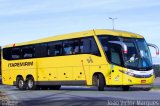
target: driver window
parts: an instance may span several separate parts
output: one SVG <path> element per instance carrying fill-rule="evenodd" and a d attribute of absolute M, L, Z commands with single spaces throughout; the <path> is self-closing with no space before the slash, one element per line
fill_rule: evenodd
<path fill-rule="evenodd" d="M 122 66 L 120 65 L 122 65 L 122 57 L 121 50 L 119 46 L 115 46 L 111 47 L 109 51 L 110 53 L 109 52 L 110 56 L 110 59 L 109 59 L 111 63 L 118 65 Z"/>
<path fill-rule="evenodd" d="M 116 51 L 115 48 L 111 48 L 111 62 L 117 64 L 117 65 L 121 65 L 120 56 L 120 54 L 117 49 Z"/>

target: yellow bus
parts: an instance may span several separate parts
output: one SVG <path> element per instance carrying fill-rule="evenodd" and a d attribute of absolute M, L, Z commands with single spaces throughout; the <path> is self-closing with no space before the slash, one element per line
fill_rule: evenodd
<path fill-rule="evenodd" d="M 123 90 L 128 90 L 131 85 L 152 84 L 154 80 L 154 76 L 152 66 L 152 61 L 150 52 L 148 46 L 152 46 L 156 49 L 156 53 L 159 54 L 159 50 L 158 47 L 152 44 L 147 44 L 145 40 L 142 36 L 137 34 L 124 31 L 112 30 L 106 30 L 98 29 L 96 30 L 92 30 L 74 33 L 56 36 L 46 38 L 22 43 L 17 43 L 9 45 L 4 46 L 2 52 L 2 80 L 3 84 L 12 85 L 16 85 L 21 91 L 26 89 L 30 90 L 35 89 L 40 86 L 46 87 L 50 87 L 50 89 L 60 89 L 61 85 L 84 86 L 96 86 L 99 91 L 103 91 L 105 86 L 118 86 L 123 88 Z"/>

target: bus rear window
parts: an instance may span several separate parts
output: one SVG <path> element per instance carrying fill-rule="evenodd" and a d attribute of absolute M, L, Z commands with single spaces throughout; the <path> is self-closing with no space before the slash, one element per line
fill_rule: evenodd
<path fill-rule="evenodd" d="M 4 48 L 3 51 L 3 58 L 7 60 L 10 60 L 11 58 L 11 49 L 9 48 Z"/>

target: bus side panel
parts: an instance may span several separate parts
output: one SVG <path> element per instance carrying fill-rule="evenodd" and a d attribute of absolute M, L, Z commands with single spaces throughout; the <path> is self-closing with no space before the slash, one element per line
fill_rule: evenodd
<path fill-rule="evenodd" d="M 58 69 L 56 68 L 39 68 L 38 71 L 38 77 L 37 81 L 54 81 L 58 80 Z"/>
<path fill-rule="evenodd" d="M 97 74 L 102 74 L 104 76 L 104 80 L 105 80 L 107 86 L 111 81 L 111 79 L 109 79 L 111 72 L 110 74 L 110 69 L 109 65 L 105 64 L 107 65 L 91 65 L 90 68 L 90 79 L 91 77 L 90 81 L 91 79 L 90 85 L 92 85 L 92 79 L 94 74 L 99 73 Z"/>
<path fill-rule="evenodd" d="M 76 66 L 78 67 L 73 67 L 73 80 L 82 80 L 86 79 L 86 76 L 84 70 L 82 66 Z M 89 67 L 87 70 L 86 68 L 84 69 L 89 71 Z"/>
<path fill-rule="evenodd" d="M 2 84 L 12 85 L 10 80 L 9 79 L 10 76 L 9 71 L 5 70 L 2 70 Z"/>
<path fill-rule="evenodd" d="M 90 79 L 89 79 L 88 83 L 89 81 L 88 85 L 92 85 L 92 81 L 94 73 L 95 74 L 102 74 L 104 76 L 104 80 L 106 80 L 110 73 L 109 65 L 107 64 L 106 63 L 106 58 L 105 58 L 101 56 L 96 56 L 92 55 L 87 58 L 91 61 L 89 63 L 90 73 L 88 74 Z M 109 83 L 107 81 L 109 80 L 107 80 L 106 83 Z"/>
<path fill-rule="evenodd" d="M 2 84 L 11 85 L 13 85 L 12 81 L 13 82 L 14 71 L 13 74 L 10 69 L 8 67 L 8 62 L 7 61 L 2 59 Z"/>
<path fill-rule="evenodd" d="M 52 57 L 37 59 L 38 65 L 38 81 L 53 81 L 54 84 L 54 81 L 61 81 L 65 82 L 70 81 L 83 81 L 87 80 L 88 81 L 90 80 L 89 75 L 89 65 L 87 61 L 87 58 L 91 55 L 84 54 L 79 55 L 63 56 Z"/>
<path fill-rule="evenodd" d="M 2 78 L 3 84 L 12 85 L 16 82 L 17 75 L 18 76 L 22 76 L 25 81 L 27 76 L 27 75 L 31 75 L 33 76 L 35 80 L 37 80 L 37 76 L 36 63 L 36 59 L 32 60 L 34 59 L 27 59 L 25 60 L 19 60 L 9 61 L 3 60 L 3 63 L 2 68 L 3 66 L 2 70 L 3 68 L 2 73 Z"/>
<path fill-rule="evenodd" d="M 104 75 L 106 83 L 106 85 L 109 85 L 111 82 L 111 68 L 110 64 L 103 64 L 105 65 L 101 65 L 101 68 L 102 72 Z"/>
<path fill-rule="evenodd" d="M 57 68 L 58 74 L 58 79 L 62 81 L 68 81 L 72 80 L 72 67 L 71 66 L 69 67 L 64 67 L 62 66 L 61 68 Z"/>

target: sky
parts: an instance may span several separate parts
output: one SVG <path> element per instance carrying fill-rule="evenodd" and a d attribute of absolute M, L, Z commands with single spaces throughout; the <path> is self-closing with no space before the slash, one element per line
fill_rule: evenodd
<path fill-rule="evenodd" d="M 128 31 L 140 34 L 145 37 L 146 41 L 150 43 L 154 43 L 160 47 L 160 0 L 0 0 L 0 45 L 3 46 L 7 44 L 11 44 L 43 38 L 50 36 L 75 32 L 83 31 L 93 29 L 112 29 L 112 22 L 107 18 L 110 17 L 117 18 L 115 21 L 115 29 Z M 151 50 L 153 53 L 154 55 L 154 50 Z"/>

